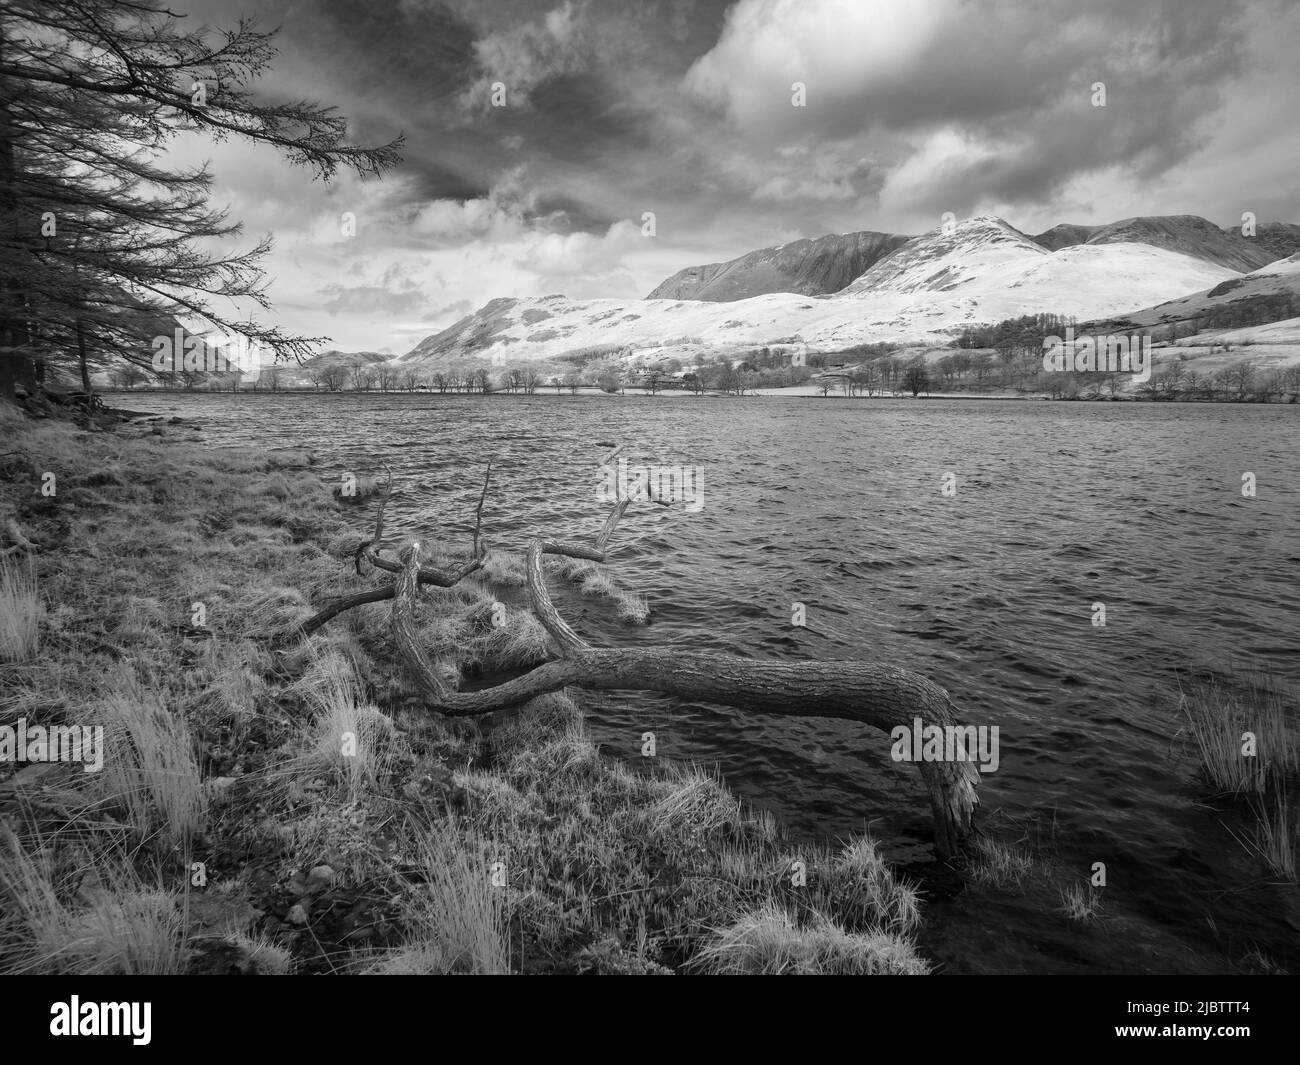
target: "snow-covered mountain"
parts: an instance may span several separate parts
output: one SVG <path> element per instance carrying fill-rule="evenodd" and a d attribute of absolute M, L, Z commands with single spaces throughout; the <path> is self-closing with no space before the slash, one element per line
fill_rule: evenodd
<path fill-rule="evenodd" d="M 934 230 L 909 242 L 883 261 L 877 263 L 843 290 L 845 296 L 868 296 L 885 293 L 912 294 L 923 292 L 954 292 L 979 279 L 998 278 L 1034 264 L 1051 253 L 1002 220 L 992 217 L 978 217 Z"/>
<path fill-rule="evenodd" d="M 675 299 L 575 300 L 560 296 L 494 300 L 399 358 L 401 363 L 429 366 L 555 360 L 594 350 L 621 350 L 689 357 L 698 352 L 726 354 L 759 346 L 804 342 L 813 350 L 835 350 L 861 343 L 941 343 L 968 326 L 1031 313 L 1052 312 L 1095 320 L 1167 301 L 1241 276 L 1238 271 L 1180 251 L 1138 242 L 1075 243 L 1053 251 L 995 217 L 978 217 L 907 240 L 836 293 L 809 296 L 780 291 L 727 302 Z"/>

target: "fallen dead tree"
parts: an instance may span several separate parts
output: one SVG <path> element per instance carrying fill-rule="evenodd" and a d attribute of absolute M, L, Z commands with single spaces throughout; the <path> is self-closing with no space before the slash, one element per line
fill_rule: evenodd
<path fill-rule="evenodd" d="M 330 617 L 356 604 L 392 599 L 391 630 L 396 648 L 433 709 L 451 716 L 472 716 L 516 706 L 542 694 L 570 686 L 598 690 L 649 690 L 693 700 L 728 705 L 747 712 L 792 717 L 838 718 L 869 725 L 887 734 L 897 726 L 958 726 L 957 712 L 945 690 L 919 674 L 895 667 L 850 661 L 760 661 L 712 652 L 688 652 L 675 648 L 604 649 L 592 647 L 561 618 L 546 589 L 541 557 L 550 554 L 605 563 L 608 543 L 630 502 L 625 499 L 616 503 L 594 543 L 534 538 L 526 554 L 526 581 L 534 612 L 559 649 L 560 656 L 502 684 L 474 692 L 459 692 L 438 675 L 419 639 L 416 616 L 419 586 L 427 584 L 449 587 L 482 565 L 484 554 L 479 534 L 483 497 L 479 505 L 470 560 L 451 571 L 421 566 L 422 543 L 414 542 L 402 552 L 398 563 L 377 557 L 387 490 L 373 538 L 356 553 L 385 571 L 398 573 L 395 584 L 351 597 L 329 608 Z M 954 854 L 971 829 L 979 777 L 972 761 L 920 761 L 918 765 L 930 796 L 937 848 L 942 855 Z M 323 623 L 321 612 L 308 623 L 313 631 Z"/>

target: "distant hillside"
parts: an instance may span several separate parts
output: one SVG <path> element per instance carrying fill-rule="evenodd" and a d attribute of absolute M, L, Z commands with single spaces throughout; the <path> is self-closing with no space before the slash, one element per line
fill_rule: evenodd
<path fill-rule="evenodd" d="M 1272 262 L 1300 253 L 1300 225 L 1285 223 L 1262 223 L 1257 226 L 1256 242 L 1267 251 Z"/>
<path fill-rule="evenodd" d="M 357 365 L 379 363 L 390 359 L 391 355 L 371 351 L 355 352 L 344 352 L 334 348 L 302 361 L 298 366 L 305 371 L 311 369 L 320 370 L 336 366 L 345 366 L 349 368 Z"/>
<path fill-rule="evenodd" d="M 345 375 L 350 375 L 354 367 L 361 365 L 375 365 L 391 360 L 391 355 L 375 352 L 348 352 L 332 349 L 300 362 L 278 363 L 275 368 L 278 372 L 280 388 L 313 388 L 322 384 L 322 378 L 332 371 Z"/>
<path fill-rule="evenodd" d="M 720 302 L 733 301 L 774 292 L 814 295 L 838 292 L 910 239 L 904 236 L 865 231 L 803 240 L 754 251 L 731 261 L 687 268 L 664 281 L 648 295 L 646 299 L 696 300 Z"/>
<path fill-rule="evenodd" d="M 470 355 L 492 344 L 492 332 L 486 324 L 514 307 L 520 300 L 507 297 L 499 297 L 488 302 L 477 311 L 460 319 L 441 331 L 426 338 L 410 351 L 398 357 L 401 362 L 419 361 L 431 355 L 448 350 L 453 347 L 462 355 Z M 565 299 L 556 295 L 533 300 L 538 307 L 523 320 L 529 323 L 544 320 L 550 315 L 543 308 L 546 303 Z"/>
<path fill-rule="evenodd" d="M 1087 324 L 1088 331 L 1108 332 L 1133 328 L 1148 328 L 1163 325 L 1184 326 L 1187 333 L 1252 326 L 1286 320 L 1300 314 L 1300 252 L 1287 259 L 1275 262 L 1263 268 L 1172 300 Z"/>
<path fill-rule="evenodd" d="M 1142 216 L 1125 219 L 1104 226 L 1058 225 L 1033 239 L 1051 252 L 1080 244 L 1141 243 L 1190 255 L 1241 272 L 1249 272 L 1300 250 L 1300 226 L 1277 223 L 1262 224 L 1255 238 L 1243 237 L 1238 229 L 1224 229 L 1204 218 L 1192 215 Z"/>

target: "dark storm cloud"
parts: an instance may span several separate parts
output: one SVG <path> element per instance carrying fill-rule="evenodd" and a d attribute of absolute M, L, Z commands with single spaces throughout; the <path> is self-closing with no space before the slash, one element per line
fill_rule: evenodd
<path fill-rule="evenodd" d="M 1120 166 L 1142 179 L 1161 174 L 1197 150 L 1229 84 L 1245 63 L 1243 4 L 1232 0 L 1102 0 L 1086 5 L 1058 0 L 970 3 L 957 0 L 747 0 L 726 4 L 586 2 L 395 3 L 350 0 L 312 5 L 265 0 L 262 20 L 283 25 L 284 56 L 267 88 L 303 90 L 339 101 L 363 136 L 407 132 L 406 174 L 414 197 L 464 200 L 488 195 L 503 171 L 524 166 L 537 191 L 538 215 L 568 227 L 603 227 L 665 198 L 695 226 L 747 204 L 785 204 L 797 222 L 800 188 L 814 205 L 839 197 L 858 211 L 874 202 L 890 172 L 926 159 L 925 140 L 943 129 L 971 143 L 970 160 L 938 160 L 932 180 L 914 189 L 917 208 L 964 209 L 983 200 L 1045 202 L 1080 173 Z M 814 146 L 823 173 L 810 173 L 807 157 L 780 151 L 797 145 Z M 498 78 L 506 87 L 510 106 L 493 109 L 485 94 Z M 798 79 L 808 85 L 808 107 L 791 107 L 790 84 Z M 1090 106 L 1091 85 L 1106 84 L 1107 107 Z"/>

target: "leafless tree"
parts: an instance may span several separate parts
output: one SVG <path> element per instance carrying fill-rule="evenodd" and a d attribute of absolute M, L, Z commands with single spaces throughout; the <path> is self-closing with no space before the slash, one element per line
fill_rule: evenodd
<path fill-rule="evenodd" d="M 1218 376 L 1235 399 L 1242 400 L 1251 389 L 1256 375 L 1256 367 L 1253 362 L 1243 361 L 1223 369 Z"/>
<path fill-rule="evenodd" d="M 1180 360 L 1170 363 L 1165 371 L 1160 377 L 1158 383 L 1159 391 L 1172 397 L 1178 395 L 1182 389 L 1186 372 L 1186 368 Z"/>
<path fill-rule="evenodd" d="M 112 373 L 111 378 L 116 386 L 122 389 L 131 390 L 137 385 L 147 381 L 147 376 L 139 367 L 132 364 L 125 364 L 117 367 Z"/>

